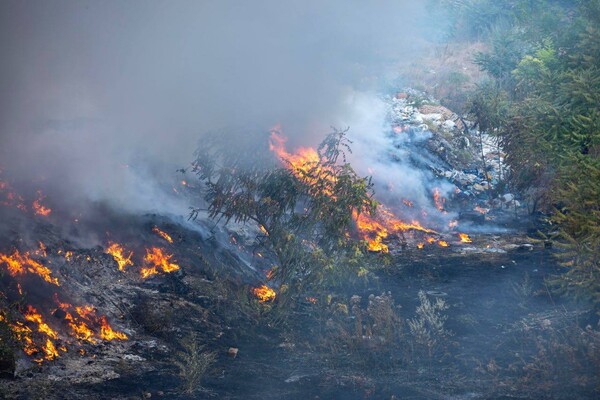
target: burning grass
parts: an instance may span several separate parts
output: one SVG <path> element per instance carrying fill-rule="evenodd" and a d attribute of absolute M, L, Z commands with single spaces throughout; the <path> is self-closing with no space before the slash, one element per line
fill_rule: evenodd
<path fill-rule="evenodd" d="M 274 301 L 276 297 L 276 291 L 271 288 L 265 285 L 256 288 L 253 288 L 252 291 L 253 295 L 257 298 L 259 302 L 263 303 L 270 302 Z"/>
<path fill-rule="evenodd" d="M 161 237 L 169 243 L 172 244 L 173 242 L 173 240 L 171 236 L 167 233 L 160 229 L 156 226 L 155 225 L 152 229 L 152 233 L 153 232 Z"/>
<path fill-rule="evenodd" d="M 149 266 L 142 268 L 140 272 L 143 279 L 145 279 L 157 274 L 162 271 L 164 273 L 170 273 L 180 269 L 179 265 L 170 261 L 173 256 L 174 255 L 163 252 L 163 250 L 157 247 L 153 247 L 149 249 L 146 249 L 146 254 L 144 258 L 144 263 Z"/>
<path fill-rule="evenodd" d="M 59 286 L 58 278 L 52 277 L 52 271 L 48 268 L 44 266 L 39 262 L 31 258 L 29 252 L 21 253 L 17 250 L 14 250 L 12 254 L 8 255 L 9 254 L 0 253 L 0 263 L 5 264 L 9 274 L 14 277 L 28 273 L 36 275 L 43 279 L 45 281 L 54 285 Z"/>
<path fill-rule="evenodd" d="M 109 247 L 106 249 L 106 253 L 111 255 L 118 265 L 119 271 L 124 271 L 126 266 L 132 266 L 133 264 L 132 260 L 133 252 L 129 252 L 126 256 L 123 246 L 117 243 L 109 243 Z"/>

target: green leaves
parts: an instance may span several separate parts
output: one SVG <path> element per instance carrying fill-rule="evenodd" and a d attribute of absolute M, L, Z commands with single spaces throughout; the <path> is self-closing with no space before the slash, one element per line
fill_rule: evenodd
<path fill-rule="evenodd" d="M 550 0 L 529 2 L 515 1 L 515 17 L 509 26 L 499 29 L 502 35 L 491 36 L 488 42 L 490 50 L 477 56 L 476 61 L 492 78 L 492 82 L 482 85 L 471 98 L 470 111 L 480 130 L 499 137 L 511 171 L 509 179 L 513 187 L 536 194 L 533 203 L 540 204 L 549 214 L 550 222 L 559 228 L 554 238 L 561 263 L 569 269 L 555 282 L 562 292 L 592 299 L 600 310 L 600 54 L 600 0 L 581 2 L 579 9 L 575 11 Z"/>
<path fill-rule="evenodd" d="M 263 241 L 278 259 L 279 266 L 274 270 L 273 279 L 287 288 L 280 303 L 288 303 L 291 298 L 316 285 L 334 285 L 340 279 L 349 275 L 357 276 L 366 263 L 364 249 L 352 239 L 353 213 L 373 212 L 376 204 L 372 197 L 372 183 L 369 177 L 359 177 L 346 160 L 346 154 L 351 152 L 350 142 L 345 135 L 347 130 L 333 130 L 318 147 L 318 159 L 299 162 L 292 158 L 278 161 L 275 156 L 258 143 L 267 143 L 267 137 L 245 136 L 247 142 L 240 146 L 233 145 L 224 135 L 214 135 L 207 138 L 203 147 L 197 151 L 193 169 L 204 184 L 204 197 L 210 218 L 246 223 L 253 220 L 268 232 Z"/>

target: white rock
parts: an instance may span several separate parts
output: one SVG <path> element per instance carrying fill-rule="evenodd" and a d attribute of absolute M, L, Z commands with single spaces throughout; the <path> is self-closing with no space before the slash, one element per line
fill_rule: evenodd
<path fill-rule="evenodd" d="M 440 121 L 438 120 L 442 119 L 442 114 L 436 113 L 433 113 L 429 114 L 421 114 L 423 119 L 425 120 L 432 121 Z"/>
<path fill-rule="evenodd" d="M 456 126 L 456 124 L 451 120 L 447 120 L 443 122 L 443 127 L 448 130 L 453 130 Z"/>

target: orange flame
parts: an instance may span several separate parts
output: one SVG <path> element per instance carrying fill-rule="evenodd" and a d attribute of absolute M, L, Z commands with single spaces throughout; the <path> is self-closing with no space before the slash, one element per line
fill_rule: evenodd
<path fill-rule="evenodd" d="M 126 334 L 121 332 L 115 331 L 112 328 L 108 323 L 106 316 L 102 316 L 100 319 L 101 326 L 100 337 L 105 340 L 110 341 L 117 339 L 118 340 L 127 340 L 128 338 Z"/>
<path fill-rule="evenodd" d="M 329 183 L 335 183 L 335 177 L 330 174 L 322 174 L 323 171 L 317 167 L 320 161 L 320 157 L 318 153 L 314 148 L 308 147 L 301 147 L 293 154 L 288 152 L 285 148 L 285 143 L 287 139 L 281 134 L 280 127 L 276 126 L 271 131 L 271 135 L 269 141 L 269 149 L 275 153 L 282 160 L 286 162 L 289 170 L 302 182 L 312 186 L 318 183 L 320 178 L 324 179 Z M 330 186 L 319 188 L 320 193 L 330 196 L 335 196 Z"/>
<path fill-rule="evenodd" d="M 424 247 L 424 243 L 421 242 L 417 244 L 417 248 L 419 249 L 423 249 Z"/>
<path fill-rule="evenodd" d="M 373 217 L 369 215 L 354 213 L 353 217 L 360 235 L 367 243 L 368 251 L 389 253 L 389 247 L 383 242 L 389 235 L 410 230 L 415 230 L 427 233 L 435 233 L 435 231 L 425 228 L 417 221 L 407 223 L 399 219 L 389 210 L 383 206 L 378 206 L 377 215 Z M 318 152 L 312 148 L 299 148 L 297 152 L 293 154 L 288 152 L 285 148 L 286 139 L 280 132 L 280 128 L 276 127 L 271 130 L 269 148 L 288 164 L 288 168 L 301 181 L 310 185 L 317 183 L 314 169 L 320 160 Z M 321 192 L 329 196 L 334 196 L 332 189 L 327 187 Z M 405 200 L 404 204 L 412 207 L 412 202 Z M 333 177 L 328 175 L 326 179 L 332 181 Z"/>
<path fill-rule="evenodd" d="M 66 312 L 66 319 L 71 329 L 73 334 L 77 339 L 85 341 L 92 343 L 96 342 L 94 338 L 94 332 L 89 328 L 85 322 L 76 320 L 71 313 Z"/>
<path fill-rule="evenodd" d="M 34 307 L 28 306 L 26 313 L 24 314 L 25 320 L 30 322 L 34 322 L 38 324 L 38 331 L 44 334 L 50 338 L 57 339 L 58 337 L 57 333 L 44 322 L 41 315 L 37 311 Z"/>
<path fill-rule="evenodd" d="M 446 241 L 442 240 L 440 240 L 437 242 L 439 246 L 444 247 L 448 247 L 449 245 Z"/>
<path fill-rule="evenodd" d="M 59 357 L 59 354 L 53 342 L 48 338 L 46 341 L 45 345 L 42 346 L 42 350 L 44 351 L 46 360 L 53 360 Z"/>
<path fill-rule="evenodd" d="M 167 254 L 163 253 L 162 249 L 155 247 L 150 248 L 152 249 L 146 249 L 146 255 L 144 259 L 145 262 L 151 266 L 141 269 L 141 274 L 144 279 L 154 275 L 158 274 L 159 268 L 162 272 L 167 273 L 173 272 L 180 269 L 180 266 L 176 264 L 169 261 L 173 256 L 172 254 Z"/>
<path fill-rule="evenodd" d="M 252 288 L 252 292 L 258 299 L 261 303 L 273 301 L 276 297 L 276 292 L 272 289 L 265 285 L 262 286 L 257 288 Z"/>
<path fill-rule="evenodd" d="M 24 200 L 18 193 L 14 192 L 10 185 L 4 181 L 0 181 L 0 193 L 3 193 L 5 198 L 0 204 L 4 206 L 15 206 L 23 211 L 27 211 L 27 207 L 25 204 Z"/>
<path fill-rule="evenodd" d="M 109 243 L 109 247 L 106 249 L 106 253 L 111 255 L 118 265 L 118 270 L 123 271 L 126 266 L 132 266 L 133 262 L 131 260 L 132 255 L 133 257 L 133 252 L 129 252 L 127 256 L 124 255 L 125 251 L 121 245 L 117 243 Z"/>
<path fill-rule="evenodd" d="M 160 236 L 164 239 L 169 243 L 173 243 L 173 240 L 170 235 L 163 231 L 158 228 L 159 227 L 154 226 L 152 230 L 152 231 Z"/>
<path fill-rule="evenodd" d="M 58 279 L 51 276 L 51 271 L 49 268 L 45 267 L 35 260 L 31 259 L 28 252 L 22 254 L 17 250 L 15 250 L 12 255 L 7 255 L 0 252 L 0 263 L 6 263 L 9 274 L 14 277 L 21 275 L 27 272 L 38 275 L 47 282 L 59 286 Z"/>
<path fill-rule="evenodd" d="M 43 242 L 39 241 L 38 243 L 39 245 L 39 249 L 34 253 L 37 255 L 45 257 L 47 256 L 47 248 Z"/>
<path fill-rule="evenodd" d="M 440 189 L 436 187 L 436 188 L 433 189 L 433 197 L 436 208 L 441 212 L 444 212 L 444 204 L 446 199 L 443 197 L 441 197 Z"/>
<path fill-rule="evenodd" d="M 87 305 L 74 307 L 67 303 L 61 303 L 55 295 L 55 300 L 66 314 L 65 318 L 71 329 L 73 334 L 77 339 L 86 341 L 92 343 L 96 343 L 94 331 L 83 320 L 87 321 L 91 326 L 99 327 L 100 331 L 98 335 L 101 339 L 109 341 L 114 340 L 124 340 L 128 339 L 127 335 L 121 332 L 115 331 L 109 324 L 105 315 L 98 317 L 96 314 L 96 310 L 93 306 Z M 67 309 L 74 309 L 77 315 L 75 318 Z"/>
<path fill-rule="evenodd" d="M 476 206 L 474 209 L 474 211 L 476 211 L 480 213 L 481 214 L 487 214 L 489 210 L 490 209 L 483 208 L 479 206 Z"/>
<path fill-rule="evenodd" d="M 463 233 L 459 233 L 460 241 L 464 243 L 472 243 L 472 241 L 468 234 Z"/>
<path fill-rule="evenodd" d="M 35 214 L 43 216 L 49 216 L 52 210 L 41 203 L 44 198 L 47 197 L 43 195 L 41 191 L 37 191 L 38 196 L 36 200 L 33 203 L 33 207 Z"/>

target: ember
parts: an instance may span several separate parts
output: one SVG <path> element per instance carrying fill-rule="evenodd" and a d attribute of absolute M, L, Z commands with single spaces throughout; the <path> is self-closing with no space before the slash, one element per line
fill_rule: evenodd
<path fill-rule="evenodd" d="M 446 241 L 442 240 L 440 240 L 437 242 L 439 246 L 444 247 L 448 247 L 449 245 Z"/>
<path fill-rule="evenodd" d="M 276 292 L 272 289 L 265 285 L 262 286 L 257 288 L 252 288 L 252 293 L 258 298 L 259 302 L 263 303 L 266 302 L 270 302 L 274 300 L 276 296 Z"/>

